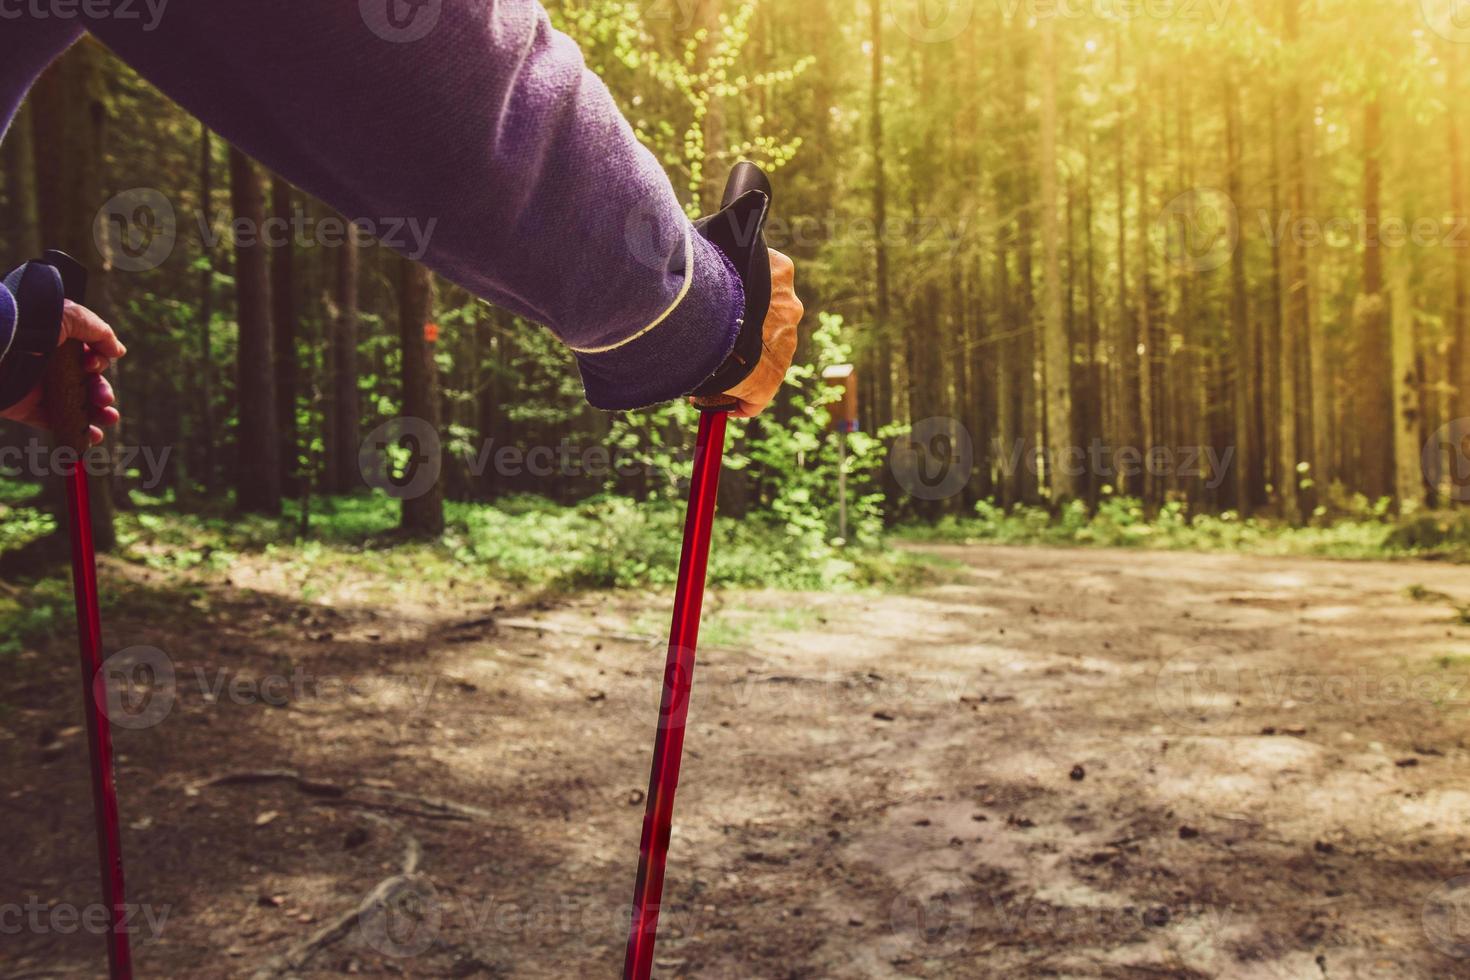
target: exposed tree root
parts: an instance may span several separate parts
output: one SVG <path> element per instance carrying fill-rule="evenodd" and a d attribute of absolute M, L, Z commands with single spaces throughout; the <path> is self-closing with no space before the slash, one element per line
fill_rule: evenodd
<path fill-rule="evenodd" d="M 348 806 L 366 810 L 378 810 L 431 819 L 468 821 L 489 818 L 489 811 L 437 797 L 422 796 L 369 785 L 360 782 L 341 784 L 305 777 L 294 769 L 267 769 L 231 772 L 192 784 L 195 790 L 220 786 L 256 784 L 270 782 L 292 782 L 302 793 L 329 799 L 328 805 Z"/>
<path fill-rule="evenodd" d="M 542 633 L 590 638 L 644 645 L 654 645 L 662 642 L 662 638 L 658 636 L 621 631 L 593 630 L 585 630 L 536 620 L 514 619 L 500 619 L 498 625 L 505 628 Z"/>
<path fill-rule="evenodd" d="M 250 784 L 279 781 L 292 781 L 300 791 L 312 795 L 331 797 L 341 797 L 350 792 L 353 786 L 343 786 L 325 781 L 308 779 L 295 770 L 285 769 L 271 769 L 234 772 L 225 774 L 194 784 L 194 788 L 198 789 L 218 786 Z"/>
<path fill-rule="evenodd" d="M 362 783 L 341 784 L 310 778 L 293 769 L 268 769 L 230 772 L 192 784 L 192 789 L 288 781 L 305 794 L 320 797 L 319 805 L 354 808 L 366 819 L 390 828 L 403 837 L 405 846 L 400 872 L 378 883 L 357 906 L 328 922 L 301 943 L 267 961 L 252 976 L 252 980 L 271 980 L 302 968 L 313 956 L 349 935 L 354 927 L 367 932 L 366 941 L 377 949 L 383 943 L 400 943 L 384 925 L 404 901 L 431 885 L 419 871 L 424 853 L 420 842 L 398 822 L 373 811 L 377 810 L 426 819 L 472 821 L 490 816 L 485 810 L 448 800 L 405 793 Z"/>
<path fill-rule="evenodd" d="M 420 809 L 388 801 L 353 799 L 323 800 L 320 805 L 350 808 L 365 811 L 378 811 L 433 820 L 468 821 L 474 819 L 461 814 Z"/>
<path fill-rule="evenodd" d="M 404 851 L 399 873 L 381 881 L 352 909 L 341 914 L 285 953 L 271 958 L 252 974 L 252 980 L 269 980 L 300 969 L 315 955 L 346 937 L 356 927 L 362 928 L 364 921 L 379 921 L 401 896 L 427 882 L 427 878 L 419 873 L 423 854 L 422 846 L 416 838 L 395 821 L 374 813 L 361 813 L 362 817 L 394 830 L 404 838 Z"/>
<path fill-rule="evenodd" d="M 405 803 L 412 803 L 438 814 L 472 820 L 477 819 L 486 819 L 491 815 L 488 811 L 475 807 L 440 798 L 403 793 L 399 791 L 375 787 L 364 787 L 363 792 L 378 794 Z"/>

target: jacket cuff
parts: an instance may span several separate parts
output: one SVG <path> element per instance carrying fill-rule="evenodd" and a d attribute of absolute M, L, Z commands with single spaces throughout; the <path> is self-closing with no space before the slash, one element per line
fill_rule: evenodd
<path fill-rule="evenodd" d="M 61 330 L 64 299 L 60 275 L 54 268 L 41 262 L 31 262 L 11 272 L 0 286 L 0 334 L 4 340 L 0 363 L 0 410 L 8 409 L 31 392 L 40 381 L 47 363 L 56 349 Z"/>
<path fill-rule="evenodd" d="M 15 301 L 13 296 L 3 283 L 0 283 L 0 367 L 4 364 L 13 342 L 16 328 L 17 312 Z"/>
<path fill-rule="evenodd" d="M 598 409 L 617 411 L 642 408 L 686 395 L 716 371 L 735 346 L 743 321 L 745 303 L 742 283 L 729 259 L 720 250 L 690 228 L 693 258 L 690 285 L 686 294 L 661 322 L 624 344 L 596 353 L 575 353 L 589 403 Z"/>

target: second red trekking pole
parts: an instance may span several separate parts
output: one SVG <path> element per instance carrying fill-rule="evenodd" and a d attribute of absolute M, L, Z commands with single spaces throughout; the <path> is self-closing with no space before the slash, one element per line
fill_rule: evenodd
<path fill-rule="evenodd" d="M 648 980 L 651 974 L 689 702 L 728 413 L 738 403 L 727 395 L 709 394 L 694 398 L 701 414 L 696 440 L 682 548 L 642 834 L 630 930 L 623 974 L 625 980 Z M 762 231 L 772 190 L 764 174 L 753 164 L 741 162 L 733 170 L 726 187 L 721 211 L 699 223 L 700 231 L 727 254 L 742 276 L 747 301 L 741 339 L 731 357 L 747 375 L 760 357 L 760 336 L 770 296 L 769 260 Z M 725 378 L 714 386 L 720 390 L 730 387 Z"/>
<path fill-rule="evenodd" d="M 43 384 L 43 398 L 58 448 L 66 447 L 75 458 L 64 463 L 72 571 L 80 657 L 83 703 L 89 748 L 94 816 L 103 899 L 108 912 L 107 947 L 111 980 L 131 980 L 133 974 L 126 914 L 119 817 L 105 675 L 100 674 L 102 663 L 100 616 L 87 470 L 82 458 L 89 448 L 88 392 L 83 368 L 84 348 L 78 340 L 68 340 L 51 356 Z M 87 269 L 64 253 L 50 249 L 34 266 L 36 274 L 57 276 L 63 298 L 79 304 L 85 301 Z M 58 295 L 56 314 L 60 318 L 62 304 Z"/>

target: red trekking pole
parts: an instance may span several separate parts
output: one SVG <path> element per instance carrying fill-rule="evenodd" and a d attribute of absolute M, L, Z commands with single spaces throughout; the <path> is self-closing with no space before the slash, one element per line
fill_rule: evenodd
<path fill-rule="evenodd" d="M 712 527 L 721 469 L 728 411 L 736 405 L 735 399 L 722 395 L 705 395 L 694 399 L 702 413 L 697 435 L 665 671 L 642 834 L 632 916 L 623 975 L 626 980 L 650 979 L 693 672 Z M 704 231 L 745 273 L 746 327 L 753 321 L 755 341 L 737 341 L 735 358 L 747 357 L 750 370 L 759 358 L 759 342 L 770 294 L 769 262 L 762 232 L 771 190 L 765 175 L 755 165 L 742 161 L 730 174 L 720 212 L 701 223 Z"/>
<path fill-rule="evenodd" d="M 80 457 L 89 449 L 88 397 L 83 369 L 84 350 L 80 341 L 68 340 L 51 358 L 46 369 L 43 390 L 47 414 L 53 428 L 57 447 L 73 449 L 77 458 L 63 474 L 67 487 L 72 570 L 81 666 L 83 702 L 88 735 L 92 791 L 102 887 L 109 916 L 107 943 L 111 979 L 129 980 L 133 977 L 129 937 L 125 929 L 125 905 L 118 808 L 113 769 L 113 756 L 105 677 L 99 674 L 102 666 L 99 606 L 87 474 Z M 77 303 L 84 302 L 87 270 L 65 253 L 48 249 L 40 263 L 54 268 L 60 277 L 65 298 Z"/>

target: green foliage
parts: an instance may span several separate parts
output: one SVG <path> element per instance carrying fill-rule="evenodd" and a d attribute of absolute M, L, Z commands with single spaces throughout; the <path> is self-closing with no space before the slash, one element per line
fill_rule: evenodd
<path fill-rule="evenodd" d="M 683 506 L 656 499 L 640 503 L 625 497 L 602 495 L 572 507 L 556 507 L 539 498 L 510 498 L 509 506 L 449 505 L 445 544 L 456 561 L 484 568 L 494 576 L 513 582 L 567 588 L 587 587 L 610 588 L 669 587 L 675 583 L 683 534 Z M 721 517 L 715 523 L 708 576 L 711 587 L 840 589 L 913 580 L 915 572 L 904 559 L 869 549 L 845 549 L 830 544 L 821 534 L 795 533 L 789 524 L 754 515 L 741 519 Z"/>
<path fill-rule="evenodd" d="M 0 485 L 0 552 L 15 549 L 55 531 L 56 521 L 52 514 L 40 506 L 38 487 L 32 483 L 21 481 L 2 481 Z"/>
<path fill-rule="evenodd" d="M 7 659 L 16 655 L 28 644 L 62 628 L 72 614 L 72 598 L 69 578 L 58 575 L 29 584 L 25 590 L 13 593 L 0 593 L 0 659 Z"/>
<path fill-rule="evenodd" d="M 836 531 L 839 455 L 838 436 L 830 430 L 831 416 L 825 407 L 841 397 L 839 390 L 821 380 L 823 368 L 852 361 L 852 346 L 845 334 L 841 316 L 822 312 L 812 338 L 815 362 L 793 365 L 787 372 L 785 396 L 790 411 L 773 424 L 757 424 L 744 438 L 742 448 L 765 511 L 781 521 L 793 538 L 829 539 Z M 886 460 L 883 443 L 868 433 L 852 433 L 847 436 L 845 467 L 847 477 L 849 534 L 853 540 L 866 546 L 878 543 L 883 523 L 883 497 L 878 480 Z"/>
<path fill-rule="evenodd" d="M 623 107 L 639 140 L 649 147 L 662 164 L 681 178 L 674 180 L 692 217 L 713 204 L 711 190 L 718 185 L 722 170 L 742 158 L 754 159 L 772 172 L 790 162 L 803 140 L 773 134 L 763 110 L 775 90 L 787 90 L 815 61 L 809 54 L 763 70 L 753 70 L 747 53 L 758 4 L 745 0 L 707 24 L 693 22 L 696 6 L 677 2 L 634 3 L 629 0 L 567 0 L 549 5 L 555 24 L 579 42 L 587 60 L 606 80 Z M 664 34 L 658 21 L 672 21 L 673 34 Z"/>
<path fill-rule="evenodd" d="M 1431 557 L 1470 562 L 1470 516 L 1425 514 L 1397 524 L 1381 520 L 1357 518 L 1322 526 L 1296 527 L 1261 518 L 1241 519 L 1233 512 L 1190 515 L 1180 503 L 1170 503 L 1150 514 L 1137 498 L 1118 496 L 1105 498 L 1091 515 L 1082 502 L 1073 502 L 1054 514 L 1042 508 L 1019 506 L 1006 510 L 989 501 L 978 502 L 972 518 L 945 517 L 932 526 L 907 525 L 898 530 L 895 536 L 913 540 L 1016 544 L 1078 545 L 1239 552 L 1268 555 L 1312 555 L 1358 559 Z"/>
<path fill-rule="evenodd" d="M 682 510 L 660 501 L 638 504 L 624 497 L 603 496 L 571 508 L 556 508 L 542 502 L 509 510 L 480 506 L 451 507 L 448 543 L 457 561 L 487 567 L 500 577 L 516 582 L 564 587 L 636 588 L 645 586 L 668 587 L 675 583 L 682 537 Z M 716 521 L 709 566 L 709 584 L 719 586 L 819 589 L 871 584 L 874 564 L 858 562 L 816 538 L 790 536 L 779 524 L 759 519 L 720 519 Z"/>
<path fill-rule="evenodd" d="M 1421 512 L 1406 519 L 1393 529 L 1386 542 L 1393 549 L 1427 554 L 1470 553 L 1470 515 L 1460 513 L 1432 512 Z"/>
<path fill-rule="evenodd" d="M 226 570 L 241 553 L 266 553 L 284 565 L 311 572 L 360 564 L 387 575 L 409 575 L 428 582 L 472 578 L 559 589 L 669 587 L 675 582 L 682 539 L 683 505 L 655 498 L 641 503 L 616 495 L 601 495 L 567 508 L 533 495 L 506 497 L 494 504 L 447 502 L 445 534 L 439 543 L 404 543 L 397 537 L 398 503 L 379 493 L 313 501 L 311 541 L 283 544 L 297 519 L 292 502 L 281 519 L 177 514 L 156 500 L 118 517 L 121 558 L 159 570 Z M 885 585 L 913 585 L 933 578 L 930 563 L 874 548 L 835 546 L 819 534 L 799 533 L 766 516 L 717 517 L 709 567 L 710 586 L 823 590 Z"/>
<path fill-rule="evenodd" d="M 839 393 L 820 379 L 823 368 L 850 360 L 853 353 L 840 315 L 821 313 L 812 339 L 815 361 L 795 364 L 788 370 L 781 405 L 770 414 L 748 422 L 731 419 L 726 440 L 726 469 L 744 474 L 753 492 L 752 511 L 781 530 L 786 546 L 800 554 L 829 547 L 837 532 L 839 446 L 826 407 Z M 671 503 L 682 500 L 692 466 L 687 447 L 698 416 L 695 408 L 682 401 L 650 410 L 616 417 L 610 441 L 651 476 L 644 489 L 651 497 Z M 868 433 L 849 434 L 846 461 L 850 537 L 861 546 L 876 546 L 881 536 L 884 514 L 879 479 L 886 458 L 883 442 Z M 608 490 L 614 489 L 618 481 L 609 479 Z"/>

